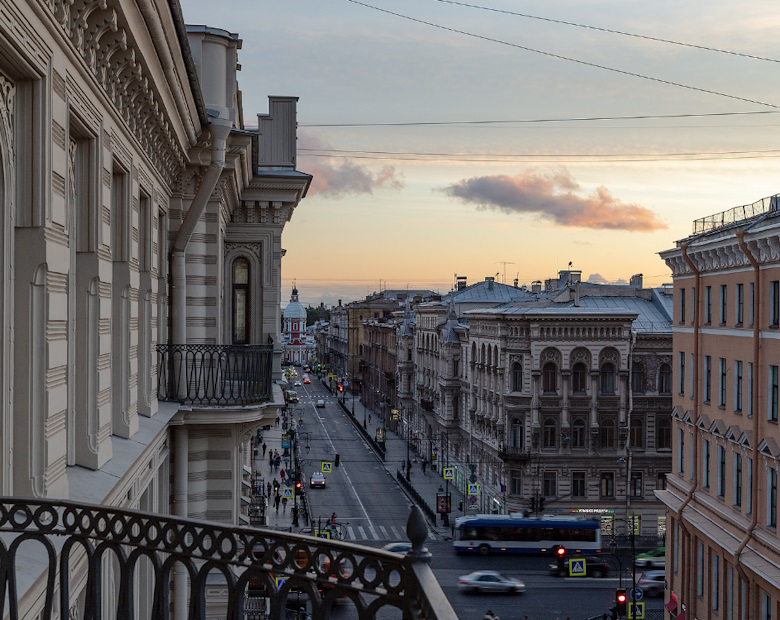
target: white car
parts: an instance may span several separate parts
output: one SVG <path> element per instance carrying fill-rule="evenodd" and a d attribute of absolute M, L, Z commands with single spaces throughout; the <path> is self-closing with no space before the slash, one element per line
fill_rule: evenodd
<path fill-rule="evenodd" d="M 477 571 L 460 577 L 459 576 L 458 587 L 465 592 L 492 592 L 523 593 L 525 590 L 525 584 L 517 579 L 509 578 L 495 571 Z"/>
<path fill-rule="evenodd" d="M 326 488 L 326 480 L 322 472 L 315 472 L 311 475 L 310 482 L 310 487 L 313 488 L 317 487 L 322 488 Z"/>
<path fill-rule="evenodd" d="M 295 384 L 293 385 L 297 387 L 302 385 L 301 382 L 302 381 L 297 380 L 293 383 Z"/>
<path fill-rule="evenodd" d="M 318 399 L 316 402 L 316 407 L 319 408 L 323 408 L 325 407 L 325 403 L 324 399 Z"/>

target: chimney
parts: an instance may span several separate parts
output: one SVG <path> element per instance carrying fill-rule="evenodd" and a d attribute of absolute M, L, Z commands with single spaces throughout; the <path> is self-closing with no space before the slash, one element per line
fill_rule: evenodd
<path fill-rule="evenodd" d="M 490 276 L 486 276 L 488 277 L 485 277 L 485 280 L 488 284 L 488 290 L 493 290 L 494 277 Z"/>
<path fill-rule="evenodd" d="M 513 284 L 514 288 L 518 288 L 519 282 L 518 278 L 515 278 L 513 282 Z"/>
<path fill-rule="evenodd" d="M 575 307 L 579 307 L 580 297 L 580 283 L 578 280 L 574 285 L 574 305 Z"/>
<path fill-rule="evenodd" d="M 467 276 L 457 276 L 456 287 L 458 291 L 466 288 L 467 286 Z"/>
<path fill-rule="evenodd" d="M 641 289 L 643 288 L 643 273 L 633 275 L 630 279 L 630 286 L 634 288 Z"/>
<path fill-rule="evenodd" d="M 537 280 L 532 282 L 531 290 L 532 294 L 540 294 L 542 291 L 542 285 L 541 281 Z"/>

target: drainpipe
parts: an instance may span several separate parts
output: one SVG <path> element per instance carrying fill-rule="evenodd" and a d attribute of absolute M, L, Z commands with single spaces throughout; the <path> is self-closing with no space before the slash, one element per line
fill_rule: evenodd
<path fill-rule="evenodd" d="M 695 275 L 694 334 L 694 350 L 693 413 L 693 454 L 691 466 L 693 474 L 693 482 L 677 513 L 677 519 L 684 531 L 687 531 L 689 540 L 688 561 L 688 570 L 685 574 L 689 584 L 683 584 L 682 592 L 686 592 L 686 598 L 690 606 L 693 606 L 696 600 L 694 589 L 695 562 L 694 546 L 688 529 L 683 523 L 681 518 L 684 510 L 692 499 L 698 486 L 698 472 L 699 468 L 698 453 L 699 436 L 697 422 L 699 414 L 699 393 L 700 371 L 699 340 L 699 327 L 702 314 L 701 309 L 701 301 L 704 297 L 701 288 L 701 273 L 688 254 L 688 244 L 683 242 L 681 246 L 683 258 Z M 682 381 L 686 381 L 683 376 Z"/>
<path fill-rule="evenodd" d="M 185 252 L 191 236 L 199 220 L 218 181 L 225 164 L 226 141 L 233 124 L 228 119 L 212 118 L 209 127 L 212 140 L 211 162 L 202 179 L 195 196 L 179 229 L 173 245 L 171 257 L 173 344 L 187 344 L 186 312 L 186 275 Z"/>
<path fill-rule="evenodd" d="M 738 231 L 736 235 L 739 246 L 752 265 L 754 270 L 753 321 L 753 374 L 752 379 L 754 379 L 759 370 L 760 344 L 760 311 L 759 313 L 761 295 L 760 290 L 760 278 L 759 265 L 755 257 L 744 242 L 744 231 Z M 735 566 L 745 581 L 750 583 L 740 562 L 740 557 L 751 538 L 758 519 L 758 510 L 751 507 L 752 517 L 744 537 L 735 553 Z M 758 401 L 758 387 L 760 383 L 754 380 L 751 398 L 751 409 L 753 413 L 753 442 L 757 441 L 759 436 L 759 418 L 757 405 Z M 751 485 L 752 486 L 751 501 L 755 502 L 759 492 L 759 477 L 756 473 L 754 464 Z"/>

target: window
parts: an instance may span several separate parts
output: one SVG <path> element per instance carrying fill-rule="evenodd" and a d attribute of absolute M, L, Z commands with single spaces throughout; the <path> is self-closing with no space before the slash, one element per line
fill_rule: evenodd
<path fill-rule="evenodd" d="M 735 321 L 736 325 L 740 326 L 743 324 L 744 316 L 744 285 L 740 283 L 736 285 L 735 313 Z"/>
<path fill-rule="evenodd" d="M 780 281 L 770 281 L 770 326 L 777 327 L 780 322 Z"/>
<path fill-rule="evenodd" d="M 719 321 L 721 325 L 725 324 L 727 320 L 727 285 L 720 285 L 720 300 Z"/>
<path fill-rule="evenodd" d="M 704 361 L 704 378 L 705 382 L 704 389 L 704 401 L 708 404 L 711 400 L 711 356 L 705 356 Z"/>
<path fill-rule="evenodd" d="M 249 262 L 244 258 L 236 258 L 233 264 L 232 285 L 232 306 L 233 322 L 232 326 L 233 330 L 232 339 L 233 344 L 249 344 L 250 322 L 250 308 L 249 291 L 250 273 Z"/>
<path fill-rule="evenodd" d="M 705 315 L 704 320 L 705 324 L 711 324 L 711 286 L 705 286 L 705 297 L 704 301 L 705 305 Z"/>
<path fill-rule="evenodd" d="M 697 596 L 702 597 L 704 593 L 704 549 L 703 542 L 699 541 L 697 544 Z"/>
<path fill-rule="evenodd" d="M 551 419 L 546 419 L 543 425 L 543 448 L 550 449 L 556 448 L 557 444 L 556 438 L 557 436 L 557 431 L 556 422 Z"/>
<path fill-rule="evenodd" d="M 695 357 L 693 352 L 690 355 L 689 381 L 689 393 L 691 398 L 693 398 L 695 393 Z"/>
<path fill-rule="evenodd" d="M 656 450 L 667 450 L 671 449 L 671 419 L 668 417 L 664 417 L 657 420 L 656 428 Z"/>
<path fill-rule="evenodd" d="M 743 368 L 742 361 L 736 360 L 734 364 L 734 409 L 737 413 L 742 411 L 743 392 L 743 380 L 742 382 Z"/>
<path fill-rule="evenodd" d="M 511 470 L 510 479 L 510 494 L 517 495 L 522 495 L 522 471 L 518 470 Z"/>
<path fill-rule="evenodd" d="M 557 483 L 556 472 L 549 472 L 545 471 L 543 478 L 543 493 L 545 497 L 553 498 L 557 496 Z"/>
<path fill-rule="evenodd" d="M 684 325 L 686 314 L 686 292 L 685 288 L 681 288 L 679 292 L 679 305 L 680 303 L 679 310 L 680 310 L 679 315 L 679 323 Z"/>
<path fill-rule="evenodd" d="M 552 362 L 547 362 L 543 368 L 543 393 L 556 393 L 557 389 L 557 370 L 556 365 Z"/>
<path fill-rule="evenodd" d="M 761 620 L 772 620 L 772 613 L 771 596 L 765 592 L 761 591 Z"/>
<path fill-rule="evenodd" d="M 602 472 L 600 478 L 600 496 L 603 498 L 610 498 L 614 497 L 614 472 Z"/>
<path fill-rule="evenodd" d="M 585 448 L 586 434 L 586 424 L 582 417 L 574 420 L 572 428 L 572 448 L 580 449 Z"/>
<path fill-rule="evenodd" d="M 582 471 L 572 472 L 572 486 L 571 497 L 578 497 L 582 498 L 586 497 L 586 473 Z"/>
<path fill-rule="evenodd" d="M 696 291 L 695 287 L 692 287 L 691 292 L 691 323 L 694 324 L 696 320 Z"/>
<path fill-rule="evenodd" d="M 665 363 L 660 366 L 659 373 L 658 392 L 661 394 L 671 394 L 671 369 L 669 365 Z"/>
<path fill-rule="evenodd" d="M 630 488 L 630 497 L 641 498 L 643 495 L 643 476 L 642 472 L 635 472 L 631 471 Z"/>
<path fill-rule="evenodd" d="M 718 406 L 725 407 L 726 401 L 726 358 L 719 358 L 719 374 L 718 397 Z"/>
<path fill-rule="evenodd" d="M 718 446 L 718 468 L 717 491 L 718 497 L 725 498 L 726 465 L 726 452 L 724 446 Z"/>
<path fill-rule="evenodd" d="M 746 514 L 751 515 L 752 513 L 752 489 L 753 467 L 753 461 L 751 458 L 747 458 L 747 476 L 745 492 L 746 492 Z"/>
<path fill-rule="evenodd" d="M 642 419 L 635 414 L 631 417 L 630 428 L 630 447 L 634 448 L 643 449 L 644 447 L 644 424 Z"/>
<path fill-rule="evenodd" d="M 777 528 L 777 469 L 770 467 L 767 470 L 767 526 L 774 528 Z"/>
<path fill-rule="evenodd" d="M 601 394 L 615 394 L 615 369 L 613 363 L 605 363 L 601 369 Z"/>
<path fill-rule="evenodd" d="M 520 363 L 516 362 L 512 364 L 512 392 L 521 392 L 523 384 L 522 367 Z"/>
<path fill-rule="evenodd" d="M 641 394 L 645 392 L 644 371 L 644 366 L 640 363 L 634 363 L 632 366 L 631 378 L 632 390 L 635 394 Z"/>
<path fill-rule="evenodd" d="M 685 432 L 683 428 L 678 428 L 678 472 L 681 476 L 684 472 L 684 434 Z"/>
<path fill-rule="evenodd" d="M 741 507 L 742 503 L 742 455 L 738 452 L 734 454 L 734 483 L 733 502 L 736 507 Z"/>
<path fill-rule="evenodd" d="M 685 353 L 680 351 L 679 356 L 679 394 L 684 395 L 685 391 L 684 387 L 685 381 Z"/>
<path fill-rule="evenodd" d="M 768 405 L 768 419 L 774 422 L 778 422 L 778 366 L 774 365 L 769 365 L 769 382 Z"/>
<path fill-rule="evenodd" d="M 673 532 L 673 569 L 674 573 L 678 573 L 679 564 L 679 560 L 680 552 L 679 554 L 680 538 L 680 529 L 679 522 L 675 522 L 675 526 Z"/>
<path fill-rule="evenodd" d="M 602 420 L 601 425 L 601 447 L 608 449 L 615 449 L 615 420 L 612 418 L 607 418 Z"/>
<path fill-rule="evenodd" d="M 710 439 L 704 439 L 703 442 L 702 469 L 702 483 L 704 488 L 709 489 L 710 477 Z"/>
<path fill-rule="evenodd" d="M 747 403 L 748 417 L 752 417 L 753 413 L 753 363 L 748 361 L 747 368 Z"/>
<path fill-rule="evenodd" d="M 574 364 L 572 371 L 572 393 L 584 394 L 586 392 L 587 382 L 587 369 L 584 363 L 579 362 Z"/>
<path fill-rule="evenodd" d="M 719 602 L 719 557 L 713 553 L 711 557 L 711 607 L 713 611 L 717 611 Z"/>
<path fill-rule="evenodd" d="M 522 420 L 516 418 L 512 422 L 510 432 L 509 443 L 510 447 L 515 448 L 523 448 L 523 427 Z"/>
<path fill-rule="evenodd" d="M 754 283 L 751 282 L 749 285 L 749 325 L 753 327 L 754 319 L 754 292 L 755 288 Z"/>

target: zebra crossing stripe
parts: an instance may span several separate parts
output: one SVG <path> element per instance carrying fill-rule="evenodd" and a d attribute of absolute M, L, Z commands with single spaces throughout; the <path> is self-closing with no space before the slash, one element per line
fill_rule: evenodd
<path fill-rule="evenodd" d="M 384 539 L 388 539 L 389 538 L 388 533 L 385 527 L 381 525 L 380 524 L 379 528 L 381 532 Z"/>
<path fill-rule="evenodd" d="M 355 540 L 355 534 L 353 529 L 351 526 L 347 526 L 347 530 L 349 539 L 351 540 Z"/>
<path fill-rule="evenodd" d="M 362 526 L 358 526 L 358 530 L 362 538 L 362 540 L 367 540 L 367 537 L 364 529 Z"/>
<path fill-rule="evenodd" d="M 369 528 L 369 532 L 370 532 L 374 540 L 379 540 L 379 537 L 373 527 L 374 526 L 370 526 Z"/>
<path fill-rule="evenodd" d="M 393 538 L 395 539 L 399 539 L 403 540 L 405 538 L 404 535 L 399 534 L 395 526 L 391 526 L 391 529 L 393 533 Z"/>

